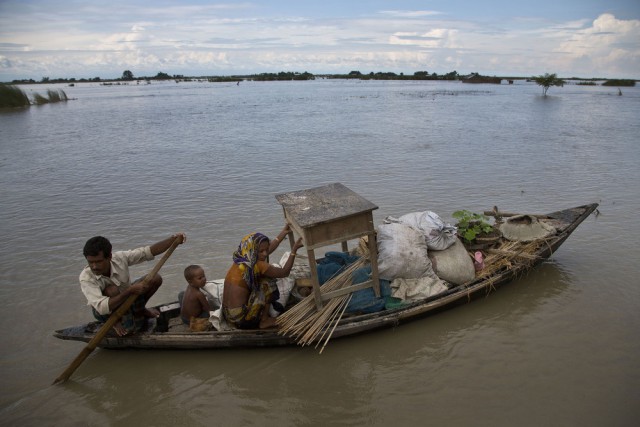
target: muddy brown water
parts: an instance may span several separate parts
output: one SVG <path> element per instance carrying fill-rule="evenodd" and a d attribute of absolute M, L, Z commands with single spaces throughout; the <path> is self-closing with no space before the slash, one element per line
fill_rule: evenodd
<path fill-rule="evenodd" d="M 637 404 L 640 381 L 640 296 L 638 276 L 640 213 L 640 88 L 627 88 L 621 97 L 613 87 L 565 85 L 544 98 L 536 84 L 492 85 L 428 82 L 365 82 L 320 80 L 313 82 L 247 82 L 243 85 L 171 82 L 141 86 L 104 86 L 85 84 L 62 88 L 73 101 L 0 113 L 0 273 L 1 365 L 0 418 L 3 425 L 353 425 L 545 425 L 632 426 L 640 414 Z M 241 237 L 252 230 L 274 236 L 284 223 L 274 195 L 322 185 L 339 181 L 379 206 L 373 219 L 431 209 L 449 222 L 457 209 L 543 213 L 592 202 L 600 203 L 599 214 L 586 220 L 549 261 L 488 297 L 406 325 L 353 338 L 332 341 L 320 356 L 313 348 L 236 349 L 221 351 L 94 351 L 65 385 L 50 386 L 84 346 L 52 338 L 52 330 L 92 319 L 76 281 L 83 264 L 82 245 L 92 235 L 106 235 L 118 250 L 152 243 L 180 230 L 188 234 L 188 243 L 179 247 L 161 271 L 166 282 L 153 300 L 158 303 L 173 299 L 186 285 L 181 272 L 187 264 L 202 264 L 209 279 L 223 277 Z M 49 86 L 27 86 L 25 90 L 45 92 Z M 134 271 L 143 275 L 150 263 Z"/>

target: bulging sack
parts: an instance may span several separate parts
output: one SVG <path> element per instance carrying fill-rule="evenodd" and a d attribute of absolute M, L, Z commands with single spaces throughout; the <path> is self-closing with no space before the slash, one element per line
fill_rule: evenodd
<path fill-rule="evenodd" d="M 428 249 L 437 250 L 444 250 L 454 244 L 457 239 L 456 234 L 457 228 L 445 223 L 435 212 L 429 211 L 422 212 L 415 212 L 403 215 L 398 218 L 391 217 L 387 217 L 385 221 L 392 222 L 398 222 L 410 226 L 415 229 L 421 231 L 425 237 Z"/>
<path fill-rule="evenodd" d="M 407 225 L 398 223 L 380 224 L 377 231 L 378 249 L 378 263 L 379 277 L 391 281 L 397 278 L 413 279 L 425 276 L 432 270 L 431 266 L 431 262 L 428 257 L 426 241 L 422 233 Z"/>
<path fill-rule="evenodd" d="M 432 262 L 433 268 L 438 277 L 448 282 L 456 285 L 460 285 L 472 280 L 475 278 L 475 268 L 474 263 L 463 244 L 458 238 L 456 242 L 447 249 L 440 251 L 433 251 L 429 252 L 429 256 Z"/>

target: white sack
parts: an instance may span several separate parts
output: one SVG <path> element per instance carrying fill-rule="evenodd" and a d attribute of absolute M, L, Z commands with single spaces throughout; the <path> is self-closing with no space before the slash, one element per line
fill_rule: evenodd
<path fill-rule="evenodd" d="M 207 299 L 214 304 L 211 308 L 212 310 L 218 308 L 222 306 L 223 293 L 224 285 L 224 279 L 216 279 L 218 280 L 207 281 L 203 289 L 210 298 Z"/>
<path fill-rule="evenodd" d="M 427 298 L 445 291 L 448 289 L 444 282 L 434 274 L 432 275 L 415 279 L 405 279 L 399 278 L 392 281 L 390 285 L 392 291 L 391 296 L 406 301 L 414 301 Z"/>
<path fill-rule="evenodd" d="M 280 303 L 284 307 L 285 307 L 289 298 L 291 291 L 295 284 L 295 279 L 291 273 L 288 277 L 280 278 L 277 279 L 277 287 L 279 291 L 280 295 L 276 301 Z M 280 268 L 285 265 L 291 253 L 287 251 L 283 255 L 280 260 L 279 264 L 271 264 Z M 273 308 L 273 306 L 270 306 L 269 313 L 271 317 L 277 317 L 280 313 Z"/>
<path fill-rule="evenodd" d="M 415 212 L 403 215 L 399 218 L 395 218 L 390 216 L 385 219 L 385 221 L 392 222 L 398 222 L 412 227 L 417 230 L 421 231 L 425 236 L 428 249 L 439 250 L 443 250 L 454 244 L 457 239 L 456 234 L 457 228 L 449 224 L 445 224 L 443 220 L 435 213 L 431 211 L 425 211 L 421 212 Z"/>
<path fill-rule="evenodd" d="M 229 326 L 224 317 L 222 313 L 222 309 L 219 308 L 214 311 L 210 311 L 210 316 L 209 321 L 217 331 L 224 331 L 232 330 L 236 329 L 230 326 Z"/>
<path fill-rule="evenodd" d="M 432 270 L 430 261 L 427 254 L 427 247 L 425 239 L 422 233 L 407 225 L 396 223 L 382 224 L 378 227 L 377 233 L 378 249 L 378 269 L 380 278 L 392 281 L 397 278 L 413 279 L 425 276 Z"/>

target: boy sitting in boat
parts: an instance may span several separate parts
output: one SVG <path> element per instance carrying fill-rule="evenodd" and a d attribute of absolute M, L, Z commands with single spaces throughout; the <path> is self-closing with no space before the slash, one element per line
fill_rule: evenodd
<path fill-rule="evenodd" d="M 205 325 L 208 329 L 208 323 L 210 308 L 209 303 L 205 295 L 201 290 L 206 285 L 206 277 L 203 268 L 197 265 L 190 265 L 184 269 L 184 276 L 188 283 L 188 285 L 182 297 L 180 315 L 184 324 L 189 325 L 191 330 L 195 331 L 202 330 Z"/>
<path fill-rule="evenodd" d="M 131 295 L 139 295 L 130 308 L 114 326 L 115 332 L 120 336 L 126 335 L 137 332 L 144 326 L 145 318 L 158 317 L 159 313 L 154 309 L 148 309 L 144 306 L 162 284 L 162 277 L 157 274 L 149 281 L 145 283 L 142 278 L 131 283 L 129 270 L 129 266 L 152 260 L 156 256 L 167 251 L 175 239 L 179 238 L 182 245 L 186 240 L 186 235 L 181 232 L 152 245 L 131 250 L 112 252 L 112 246 L 108 239 L 99 235 L 88 240 L 83 249 L 83 253 L 88 264 L 80 274 L 79 279 L 81 289 L 87 300 L 87 304 L 91 306 L 95 318 L 101 322 L 105 322 L 114 311 Z"/>
<path fill-rule="evenodd" d="M 281 241 L 286 237 L 290 230 L 287 224 L 275 239 L 271 240 L 261 233 L 252 233 L 245 236 L 242 240 L 238 248 L 233 254 L 233 263 L 227 273 L 224 283 L 222 310 L 227 321 L 230 325 L 240 329 L 246 329 L 267 328 L 275 326 L 275 319 L 269 316 L 269 305 L 278 298 L 278 291 L 275 279 L 285 277 L 289 275 L 294 262 L 297 250 L 303 246 L 301 237 L 296 241 L 286 262 L 282 268 L 269 264 L 268 257 L 278 246 Z"/>

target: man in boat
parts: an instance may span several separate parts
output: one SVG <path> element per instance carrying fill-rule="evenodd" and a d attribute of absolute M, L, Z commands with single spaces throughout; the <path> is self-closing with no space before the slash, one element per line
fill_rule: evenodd
<path fill-rule="evenodd" d="M 145 305 L 162 284 L 162 277 L 158 274 L 145 284 L 141 278 L 131 282 L 129 266 L 152 260 L 155 256 L 163 253 L 168 250 L 177 237 L 182 245 L 186 240 L 186 235 L 182 233 L 177 233 L 168 238 L 151 245 L 131 250 L 112 252 L 112 246 L 107 238 L 100 236 L 91 237 L 86 243 L 82 252 L 88 263 L 79 276 L 81 289 L 87 300 L 87 304 L 91 306 L 94 317 L 99 321 L 105 322 L 112 313 L 131 295 L 139 295 L 131 307 L 114 326 L 115 332 L 120 336 L 131 334 L 143 329 L 146 318 L 158 317 L 159 313 L 154 309 L 147 309 Z"/>
<path fill-rule="evenodd" d="M 296 241 L 286 263 L 282 268 L 271 265 L 268 261 L 268 255 L 274 251 L 290 231 L 287 224 L 277 237 L 271 240 L 266 236 L 260 233 L 252 233 L 245 236 L 242 240 L 238 248 L 233 254 L 233 263 L 227 273 L 224 282 L 222 309 L 227 322 L 236 328 L 243 329 L 267 328 L 275 326 L 275 319 L 269 316 L 269 305 L 278 298 L 278 290 L 274 279 L 287 277 L 290 273 L 298 249 L 303 246 L 301 237 Z"/>

